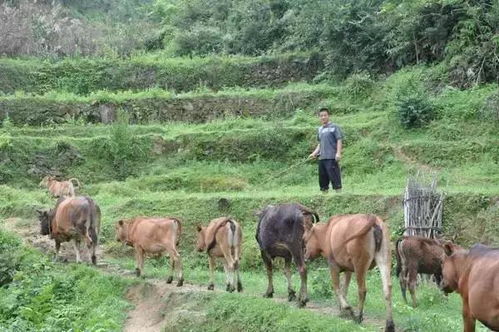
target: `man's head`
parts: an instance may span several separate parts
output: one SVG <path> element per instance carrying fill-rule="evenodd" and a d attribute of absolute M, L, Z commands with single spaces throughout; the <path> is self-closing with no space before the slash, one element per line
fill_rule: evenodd
<path fill-rule="evenodd" d="M 319 116 L 320 120 L 323 125 L 327 124 L 329 121 L 330 112 L 328 108 L 327 108 L 324 107 L 319 110 Z"/>

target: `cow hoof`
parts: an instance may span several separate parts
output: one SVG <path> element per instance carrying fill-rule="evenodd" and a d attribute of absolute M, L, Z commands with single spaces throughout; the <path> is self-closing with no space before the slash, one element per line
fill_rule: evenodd
<path fill-rule="evenodd" d="M 340 308 L 340 316 L 347 318 L 353 319 L 356 320 L 356 317 L 354 313 L 352 308 L 349 305 L 348 307 Z"/>
<path fill-rule="evenodd" d="M 235 289 L 236 288 L 231 285 L 229 283 L 226 288 L 226 292 L 227 291 L 230 293 L 234 292 Z"/>
<path fill-rule="evenodd" d="M 136 268 L 135 272 L 137 277 L 140 277 L 141 275 L 140 269 Z"/>
<path fill-rule="evenodd" d="M 173 276 L 169 276 L 166 281 L 166 283 L 170 284 L 170 282 L 171 284 L 173 280 Z"/>
<path fill-rule="evenodd" d="M 363 320 L 363 316 L 362 314 L 358 314 L 360 315 L 354 318 L 356 319 L 354 319 L 356 323 L 361 324 Z"/>
<path fill-rule="evenodd" d="M 296 293 L 293 291 L 289 291 L 288 294 L 288 301 L 291 302 L 295 300 L 296 298 Z"/>
<path fill-rule="evenodd" d="M 214 284 L 209 284 L 208 289 L 209 290 L 214 290 Z"/>
<path fill-rule="evenodd" d="M 91 260 L 93 265 L 97 265 L 97 263 L 96 256 L 94 255 L 92 255 Z"/>
<path fill-rule="evenodd" d="M 184 281 L 183 277 L 182 279 L 179 279 L 177 283 L 177 287 L 179 287 L 183 286 Z"/>
<path fill-rule="evenodd" d="M 243 291 L 243 287 L 241 282 L 238 282 L 237 285 L 237 292 L 241 292 Z"/>
<path fill-rule="evenodd" d="M 273 292 L 267 292 L 262 296 L 265 298 L 273 298 Z"/>
<path fill-rule="evenodd" d="M 393 320 L 389 320 L 386 322 L 385 331 L 386 332 L 395 332 L 395 329 Z"/>
<path fill-rule="evenodd" d="M 298 305 L 298 307 L 302 308 L 306 306 L 306 304 L 309 300 L 308 298 L 304 298 L 306 299 L 299 300 Z"/>

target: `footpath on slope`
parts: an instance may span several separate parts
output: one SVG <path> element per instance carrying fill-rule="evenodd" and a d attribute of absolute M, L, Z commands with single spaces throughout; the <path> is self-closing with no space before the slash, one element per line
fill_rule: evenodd
<path fill-rule="evenodd" d="M 201 293 L 226 292 L 220 289 L 208 291 L 206 285 L 198 285 L 187 282 L 181 287 L 177 287 L 175 281 L 171 284 L 166 283 L 166 279 L 146 278 L 137 280 L 141 281 L 127 290 L 126 297 L 135 307 L 129 311 L 123 331 L 128 332 L 159 332 L 166 326 L 171 328 L 175 327 L 175 321 L 187 316 L 191 319 L 197 319 L 202 322 L 202 319 L 206 314 L 198 304 L 196 295 Z M 38 222 L 34 221 L 28 222 L 19 218 L 9 218 L 2 221 L 5 229 L 20 236 L 25 243 L 47 254 L 54 254 L 54 242 L 47 236 L 40 235 Z M 106 254 L 100 245 L 97 252 L 98 262 L 97 268 L 103 272 L 126 278 L 136 279 L 134 271 L 123 269 L 117 265 L 109 262 Z M 331 306 L 310 300 L 306 307 L 302 309 L 322 315 L 334 316 L 344 318 L 338 309 L 337 305 Z M 63 262 L 74 262 L 74 250 L 68 242 L 61 244 L 60 257 Z M 364 322 L 359 326 L 369 326 L 383 331 L 385 321 L 381 319 L 367 316 L 364 312 Z M 272 299 L 275 303 L 288 303 L 286 294 L 279 294 Z M 83 249 L 82 257 L 84 261 L 88 260 L 87 249 Z M 260 296 L 256 294 L 242 294 L 246 296 Z M 262 270 L 262 279 L 265 274 Z M 294 301 L 289 305 L 295 305 Z"/>

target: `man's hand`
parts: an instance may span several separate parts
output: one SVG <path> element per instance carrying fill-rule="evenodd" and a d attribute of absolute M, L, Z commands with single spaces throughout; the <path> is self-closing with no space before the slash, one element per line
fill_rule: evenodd
<path fill-rule="evenodd" d="M 308 159 L 316 159 L 317 157 L 318 156 L 314 153 L 311 153 L 308 157 Z"/>
<path fill-rule="evenodd" d="M 341 154 L 339 153 L 337 153 L 335 157 L 336 162 L 337 161 L 340 161 L 341 159 Z"/>

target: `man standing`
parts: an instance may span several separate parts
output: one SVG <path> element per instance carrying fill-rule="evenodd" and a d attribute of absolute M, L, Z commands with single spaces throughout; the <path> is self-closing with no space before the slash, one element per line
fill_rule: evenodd
<path fill-rule="evenodd" d="M 318 128 L 317 139 L 319 143 L 314 151 L 310 154 L 309 158 L 314 159 L 319 155 L 319 179 L 320 189 L 323 193 L 327 193 L 329 186 L 330 181 L 333 189 L 337 192 L 340 192 L 342 187 L 341 180 L 341 175 L 340 168 L 338 163 L 341 159 L 343 135 L 339 126 L 330 122 L 329 120 L 330 112 L 328 108 L 321 108 L 319 111 L 319 116 L 322 126 Z"/>

